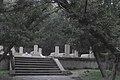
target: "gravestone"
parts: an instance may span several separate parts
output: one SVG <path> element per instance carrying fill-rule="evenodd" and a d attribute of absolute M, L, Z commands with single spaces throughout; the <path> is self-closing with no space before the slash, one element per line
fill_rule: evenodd
<path fill-rule="evenodd" d="M 23 47 L 20 47 L 19 50 L 19 54 L 23 54 Z"/>
<path fill-rule="evenodd" d="M 42 48 L 39 48 L 39 56 L 42 57 L 43 57 L 42 52 Z"/>
<path fill-rule="evenodd" d="M 38 54 L 38 45 L 34 45 L 34 54 Z"/>
<path fill-rule="evenodd" d="M 69 57 L 70 55 L 70 45 L 66 44 L 65 47 L 65 57 Z"/>
<path fill-rule="evenodd" d="M 1 46 L 0 44 L 0 54 L 3 54 L 4 53 L 3 48 L 2 44 Z"/>
<path fill-rule="evenodd" d="M 34 45 L 34 50 L 32 56 L 36 56 L 39 57 L 40 55 L 38 45 Z"/>
<path fill-rule="evenodd" d="M 16 51 L 14 46 L 11 50 L 13 55 L 15 55 Z"/>
<path fill-rule="evenodd" d="M 3 48 L 2 44 L 1 46 L 0 44 L 0 50 L 4 49 Z"/>
<path fill-rule="evenodd" d="M 55 46 L 55 57 L 58 57 L 59 55 L 59 46 Z"/>
<path fill-rule="evenodd" d="M 39 53 L 41 56 L 42 52 L 42 48 L 39 48 Z"/>
<path fill-rule="evenodd" d="M 77 56 L 78 58 L 78 51 L 76 49 L 74 53 L 76 58 Z"/>

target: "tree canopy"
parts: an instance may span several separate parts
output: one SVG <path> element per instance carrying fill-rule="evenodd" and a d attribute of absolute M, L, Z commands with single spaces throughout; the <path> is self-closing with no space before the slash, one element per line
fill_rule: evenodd
<path fill-rule="evenodd" d="M 88 50 L 91 45 L 96 54 L 97 53 L 101 51 L 109 51 L 117 58 L 119 54 L 120 54 L 118 49 L 116 47 L 120 48 L 120 1 L 118 0 L 18 0 L 14 2 L 6 2 L 2 0 L 0 2 L 0 44 L 6 46 L 10 43 L 14 41 L 16 41 L 15 47 L 16 46 L 32 47 L 35 44 L 37 44 L 44 49 L 45 53 L 49 54 L 50 52 L 54 50 L 54 45 L 58 45 L 62 47 L 66 43 L 71 45 L 73 49 L 77 49 L 80 52 L 84 52 Z"/>

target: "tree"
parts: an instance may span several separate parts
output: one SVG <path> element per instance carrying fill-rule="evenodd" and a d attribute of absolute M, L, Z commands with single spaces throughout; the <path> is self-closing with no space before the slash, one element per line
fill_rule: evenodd
<path fill-rule="evenodd" d="M 51 0 L 29 1 L 18 0 L 18 2 L 17 3 L 8 5 L 8 4 L 2 6 L 2 8 L 0 22 L 2 26 L 0 27 L 1 31 L 0 38 L 1 38 L 0 42 L 5 45 L 12 42 L 15 39 L 20 40 L 14 45 L 18 46 L 21 45 L 23 46 L 28 45 L 28 47 L 32 46 L 34 44 L 39 44 L 39 46 L 43 47 L 47 50 L 46 51 L 50 52 L 52 51 L 54 46 L 57 45 L 63 46 L 66 42 L 74 46 L 74 49 L 78 49 L 79 51 L 78 47 L 82 46 L 85 50 L 86 49 L 90 46 L 92 46 L 95 53 L 95 54 L 99 53 L 98 50 L 95 50 L 95 47 L 99 47 L 99 45 L 102 45 L 107 49 L 115 56 L 114 75 L 116 74 L 116 69 L 118 62 L 118 54 L 115 54 L 119 52 L 116 48 L 117 44 L 119 44 L 120 37 L 119 36 L 120 32 L 118 31 L 120 30 L 119 25 L 119 20 L 120 16 L 119 11 L 120 6 L 119 5 L 119 0 L 109 0 L 111 1 L 103 0 L 84 0 L 86 1 L 80 0 L 53 0 L 51 3 Z M 115 79 L 115 76 L 113 76 L 113 80 Z M 57 3 L 59 5 L 57 5 L 53 3 Z M 50 48 L 49 49 L 49 50 L 46 49 Z M 118 42 L 115 41 L 117 40 Z"/>
<path fill-rule="evenodd" d="M 8 44 L 17 39 L 18 40 L 15 45 L 16 46 L 18 47 L 21 46 L 30 48 L 33 47 L 34 44 L 37 44 L 45 50 L 43 50 L 45 54 L 46 55 L 47 55 L 52 51 L 53 51 L 55 45 L 59 45 L 62 46 L 68 41 L 66 40 L 70 37 L 64 36 L 64 35 L 62 31 L 64 27 L 68 25 L 67 20 L 63 17 L 62 16 L 61 11 L 59 11 L 59 9 L 53 7 L 55 6 L 51 3 L 47 1 L 50 1 L 48 0 L 44 1 L 33 1 L 33 3 L 29 2 L 22 2 L 25 4 L 19 4 L 22 3 L 18 1 L 18 2 L 14 4 L 10 4 L 9 7 L 6 3 L 5 9 L 1 14 L 1 31 L 0 38 L 1 36 L 0 42 L 2 45 L 7 46 L 8 46 Z"/>
<path fill-rule="evenodd" d="M 7 47 L 7 45 L 9 50 L 7 52 L 6 51 L 3 52 L 6 52 L 5 54 L 5 55 L 9 52 L 11 47 L 8 46 L 9 44 L 13 46 L 15 45 L 16 46 L 26 46 L 24 45 L 29 44 L 34 40 L 36 33 L 43 27 L 39 25 L 42 23 L 43 23 L 46 18 L 47 18 L 56 11 L 58 10 L 51 10 L 52 6 L 53 8 L 52 4 L 46 2 L 47 0 L 45 1 L 40 1 L 38 2 L 34 1 L 34 3 L 31 3 L 31 1 L 27 1 L 23 2 L 25 4 L 20 4 L 19 2 L 15 3 L 16 4 L 10 3 L 9 5 L 7 4 L 3 6 L 4 10 L 4 11 L 1 12 L 0 25 L 1 25 L 0 27 L 1 31 L 0 38 L 1 38 L 0 40 L 0 44 L 1 44 Z M 15 43 L 13 42 L 14 40 L 15 42 Z M 13 43 L 15 44 L 10 44 Z"/>
<path fill-rule="evenodd" d="M 95 39 L 96 37 L 96 41 L 99 42 L 103 43 L 105 47 L 111 51 L 111 52 L 115 57 L 116 58 L 114 63 L 117 64 L 118 64 L 118 54 L 116 52 L 118 51 L 115 47 L 114 43 L 111 43 L 112 40 L 113 42 L 113 36 L 112 38 L 111 32 L 109 28 L 112 26 L 112 28 L 115 28 L 116 24 L 112 25 L 111 23 L 108 23 L 108 21 L 113 22 L 119 21 L 114 19 L 117 19 L 115 18 L 119 19 L 119 15 L 115 15 L 118 13 L 119 4 L 119 1 L 115 0 L 117 1 L 106 1 L 108 0 L 98 1 L 100 0 L 94 1 L 95 0 L 87 1 L 89 0 L 84 1 L 80 0 L 82 1 L 75 0 L 75 1 L 68 0 L 70 1 L 68 3 L 67 0 L 62 1 L 58 0 L 59 1 L 53 0 L 63 7 L 66 12 L 68 13 L 70 19 L 71 17 L 73 20 L 77 20 L 79 23 L 79 24 L 83 26 L 82 29 L 84 26 L 84 30 L 86 33 L 86 31 L 90 33 Z M 113 74 L 113 79 L 111 80 L 115 80 L 116 69 L 117 65 L 115 65 L 115 70 Z M 112 11 L 114 10 L 113 8 L 117 9 L 117 11 L 116 12 Z M 117 4 L 117 6 L 114 5 Z M 95 44 L 91 45 L 94 46 L 94 45 Z M 85 4 L 80 4 L 83 3 Z M 100 25 L 99 23 L 100 20 Z M 81 29 L 81 26 L 80 27 Z"/>

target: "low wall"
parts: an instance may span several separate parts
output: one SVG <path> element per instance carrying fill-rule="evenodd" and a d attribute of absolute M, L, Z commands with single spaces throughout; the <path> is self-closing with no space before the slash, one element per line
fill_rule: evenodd
<path fill-rule="evenodd" d="M 72 58 L 60 57 L 58 58 L 60 62 L 63 66 L 65 69 L 98 69 L 98 67 L 97 63 L 95 59 L 91 59 L 81 58 Z M 9 68 L 9 56 L 8 56 L 0 62 L 0 70 L 8 70 Z M 110 65 L 106 64 L 103 60 L 102 65 L 102 67 L 105 68 L 110 68 L 108 66 L 113 64 L 108 64 Z M 118 69 L 120 69 L 120 63 L 119 61 Z M 0 56 L 1 58 L 1 54 Z"/>
<path fill-rule="evenodd" d="M 81 58 L 66 58 L 60 57 L 62 58 L 58 58 L 65 69 L 98 69 L 98 67 L 97 63 L 95 59 L 91 59 Z M 101 62 L 101 65 L 104 67 L 102 68 L 107 68 L 107 66 L 105 62 Z"/>
<path fill-rule="evenodd" d="M 0 62 L 0 70 L 8 70 L 9 68 L 9 56 L 8 56 Z M 0 57 L 2 56 L 1 54 Z"/>

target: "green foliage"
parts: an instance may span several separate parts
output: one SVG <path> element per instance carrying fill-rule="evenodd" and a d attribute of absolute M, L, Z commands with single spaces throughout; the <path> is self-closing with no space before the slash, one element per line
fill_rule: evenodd
<path fill-rule="evenodd" d="M 87 71 L 83 71 L 85 72 L 79 75 L 81 76 L 75 78 L 75 80 L 105 80 L 110 79 L 111 76 L 110 75 L 111 71 L 108 71 L 107 69 L 106 74 L 107 75 L 110 77 L 103 78 L 101 75 L 100 71 L 96 70 L 85 70 Z M 118 74 L 115 80 L 119 80 L 120 79 L 119 74 Z"/>
<path fill-rule="evenodd" d="M 17 9 L 17 11 L 10 10 L 9 12 L 1 13 L 1 22 L 0 31 L 1 29 L 0 36 L 0 44 L 5 45 L 5 46 L 12 42 L 14 39 L 18 39 L 18 41 L 16 45 L 14 46 L 21 46 L 30 48 L 33 47 L 34 44 L 38 44 L 40 48 L 41 47 L 45 49 L 46 50 L 42 50 L 44 51 L 48 53 L 49 53 L 54 50 L 54 46 L 57 45 L 63 46 L 67 41 L 68 37 L 62 32 L 63 28 L 67 27 L 68 26 L 68 22 L 65 21 L 67 21 L 61 13 L 61 9 L 60 11 L 59 9 L 54 7 L 55 6 L 47 1 L 49 0 L 45 1 L 45 0 L 43 1 L 35 2 L 32 4 L 28 6 L 24 7 L 21 7 L 24 9 Z M 15 5 L 19 7 L 20 5 L 21 4 L 17 5 Z M 12 4 L 11 7 L 13 7 Z M 16 7 L 15 8 L 16 10 Z"/>
<path fill-rule="evenodd" d="M 0 71 L 0 80 L 12 80 L 14 79 L 10 76 L 9 75 L 9 71 Z"/>
<path fill-rule="evenodd" d="M 40 2 L 35 2 L 32 4 L 26 7 L 22 7 L 24 8 L 22 10 L 18 10 L 16 11 L 10 10 L 9 12 L 1 13 L 1 23 L 0 21 L 1 25 L 0 28 L 1 30 L 0 35 L 1 39 L 0 40 L 0 44 L 6 45 L 14 39 L 18 38 L 17 46 L 21 46 L 20 45 L 24 46 L 29 44 L 35 37 L 34 37 L 36 32 L 41 29 L 41 28 L 40 24 L 44 22 L 42 21 L 49 17 L 49 15 L 51 15 L 54 11 L 52 10 L 51 12 L 50 10 L 52 7 L 52 5 L 45 2 L 47 1 L 38 1 Z M 15 8 L 14 5 L 12 5 L 10 6 Z M 6 10 L 7 12 L 7 7 Z"/>
<path fill-rule="evenodd" d="M 73 35 L 70 34 L 72 39 L 72 40 L 76 40 L 71 42 L 72 44 L 79 45 L 74 47 L 84 47 L 80 45 L 83 44 L 85 46 L 92 46 L 97 44 L 101 42 L 93 37 L 95 36 L 92 36 L 88 31 L 90 30 L 88 29 L 92 27 L 96 30 L 101 34 L 104 35 L 104 36 L 106 40 L 109 44 L 113 44 L 114 46 L 118 46 L 119 43 L 120 45 L 119 41 L 120 35 L 119 37 L 120 30 L 119 32 L 120 27 L 119 22 L 120 16 L 119 11 L 120 5 L 118 0 L 108 0 L 110 1 L 104 0 L 88 0 L 88 2 L 87 7 L 85 12 L 85 1 L 81 0 L 76 0 L 74 1 L 70 0 L 69 3 L 71 5 L 75 4 L 75 5 L 70 7 L 65 16 L 69 19 L 69 25 L 72 26 L 69 30 L 68 28 L 68 32 L 71 32 L 73 29 L 77 34 L 74 35 L 74 38 L 72 37 Z M 77 28 L 79 32 L 75 31 L 72 27 L 76 27 L 76 30 Z M 83 40 L 84 42 L 81 41 Z"/>
<path fill-rule="evenodd" d="M 73 48 L 78 50 L 79 51 L 84 52 L 89 49 L 89 46 L 100 43 L 97 39 L 94 38 L 88 31 L 90 27 L 93 27 L 106 37 L 106 38 L 110 44 L 111 43 L 117 46 L 120 44 L 120 23 L 119 25 L 120 20 L 120 16 L 119 11 L 120 13 L 120 7 L 119 0 L 109 0 L 111 1 L 103 0 L 88 0 L 88 3 L 85 14 L 85 0 L 69 0 L 68 4 L 66 7 L 68 6 L 68 12 L 67 10 L 57 6 L 53 3 L 50 3 L 50 0 L 40 0 L 42 1 L 34 2 L 24 2 L 24 5 L 19 3 L 10 5 L 6 4 L 5 9 L 6 12 L 0 14 L 0 44 L 6 45 L 12 41 L 17 38 L 18 40 L 16 46 L 20 46 L 31 47 L 35 44 L 37 44 L 41 47 L 45 48 L 45 50 L 49 52 L 49 50 L 52 51 L 54 50 L 54 46 L 57 45 L 62 46 L 62 48 L 65 43 L 67 43 L 74 47 Z"/>

